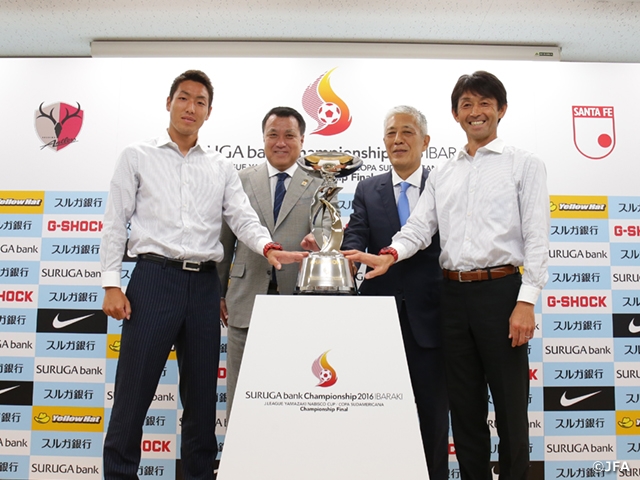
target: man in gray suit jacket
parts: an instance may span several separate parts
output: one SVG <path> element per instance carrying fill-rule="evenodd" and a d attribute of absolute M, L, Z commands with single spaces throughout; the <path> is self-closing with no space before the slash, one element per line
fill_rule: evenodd
<path fill-rule="evenodd" d="M 310 217 L 310 205 L 315 191 L 321 184 L 321 180 L 310 176 L 296 165 L 296 160 L 300 155 L 304 139 L 305 121 L 298 111 L 287 107 L 277 107 L 270 110 L 263 119 L 262 126 L 266 162 L 246 169 L 239 173 L 244 189 L 261 222 L 269 231 L 274 241 L 282 244 L 284 250 L 299 250 L 301 241 L 311 230 Z M 256 254 L 243 243 L 237 240 L 229 228 L 224 224 L 220 239 L 225 249 L 224 260 L 217 266 L 222 286 L 221 318 L 228 327 L 227 338 L 227 417 L 229 417 L 256 294 L 292 294 L 297 280 L 298 265 L 283 265 L 282 269 L 275 272 L 264 257 Z"/>

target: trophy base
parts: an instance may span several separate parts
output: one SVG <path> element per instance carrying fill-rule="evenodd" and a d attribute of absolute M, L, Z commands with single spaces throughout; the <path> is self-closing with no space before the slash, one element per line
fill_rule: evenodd
<path fill-rule="evenodd" d="M 356 295 L 356 290 L 354 280 L 350 270 L 348 260 L 341 254 L 337 252 L 331 252 L 327 253 L 319 252 L 314 252 L 302 261 L 298 277 L 296 288 L 294 293 L 300 295 Z"/>

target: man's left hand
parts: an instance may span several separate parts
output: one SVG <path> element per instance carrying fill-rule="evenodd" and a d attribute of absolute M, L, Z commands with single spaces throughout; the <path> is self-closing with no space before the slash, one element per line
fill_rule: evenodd
<path fill-rule="evenodd" d="M 510 326 L 509 331 L 509 337 L 512 341 L 512 347 L 520 346 L 528 342 L 534 336 L 535 322 L 534 305 L 526 302 L 518 301 L 510 317 L 509 322 Z"/>
<path fill-rule="evenodd" d="M 301 242 L 301 247 L 305 250 L 314 252 L 318 252 L 320 249 L 314 236 L 313 233 L 310 233 L 305 236 Z"/>
<path fill-rule="evenodd" d="M 273 249 L 268 252 L 267 257 L 268 262 L 277 270 L 281 270 L 282 264 L 298 263 L 302 261 L 302 259 L 308 256 L 308 252 L 294 252 L 278 250 Z"/>

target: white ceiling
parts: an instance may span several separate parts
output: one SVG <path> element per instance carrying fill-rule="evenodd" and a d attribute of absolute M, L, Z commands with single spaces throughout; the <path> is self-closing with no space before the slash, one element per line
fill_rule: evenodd
<path fill-rule="evenodd" d="M 640 0 L 395 0 L 192 0 L 180 2 L 176 0 L 0 0 L 0 57 L 61 56 L 83 57 L 92 55 L 90 45 L 93 40 L 241 40 L 351 41 L 523 45 L 548 45 L 560 47 L 562 61 L 589 62 L 640 62 Z"/>

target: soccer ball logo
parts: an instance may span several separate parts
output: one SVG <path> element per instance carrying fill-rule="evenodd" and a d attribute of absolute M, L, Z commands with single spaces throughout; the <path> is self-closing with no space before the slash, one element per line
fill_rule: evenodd
<path fill-rule="evenodd" d="M 327 356 L 328 350 L 321 355 L 312 363 L 312 367 L 311 369 L 313 374 L 319 381 L 317 386 L 325 388 L 334 385 L 338 379 L 335 369 L 328 363 Z"/>
<path fill-rule="evenodd" d="M 324 368 L 320 374 L 319 379 L 322 382 L 320 383 L 324 383 L 328 381 L 332 378 L 332 374 L 330 370 L 325 369 Z"/>
<path fill-rule="evenodd" d="M 341 110 L 335 103 L 325 102 L 319 107 L 318 112 L 318 118 L 323 124 L 330 125 L 334 124 L 338 122 L 341 116 Z"/>

